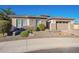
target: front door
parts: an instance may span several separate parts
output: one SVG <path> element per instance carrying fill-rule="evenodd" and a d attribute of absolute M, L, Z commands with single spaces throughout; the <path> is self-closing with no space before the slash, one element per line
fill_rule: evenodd
<path fill-rule="evenodd" d="M 36 19 L 36 26 L 39 24 L 41 24 L 41 20 L 40 19 Z"/>

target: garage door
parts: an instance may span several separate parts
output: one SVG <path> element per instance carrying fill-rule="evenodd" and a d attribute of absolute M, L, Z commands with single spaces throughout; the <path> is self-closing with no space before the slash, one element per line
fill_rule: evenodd
<path fill-rule="evenodd" d="M 68 22 L 58 22 L 56 23 L 57 29 L 58 30 L 68 30 Z"/>

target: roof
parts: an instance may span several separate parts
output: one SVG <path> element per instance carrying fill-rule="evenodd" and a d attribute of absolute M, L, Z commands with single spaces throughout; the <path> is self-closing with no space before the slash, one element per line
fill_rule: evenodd
<path fill-rule="evenodd" d="M 48 19 L 51 20 L 53 19 L 54 20 L 74 20 L 74 18 L 70 18 L 58 17 L 54 17 L 52 18 Z"/>
<path fill-rule="evenodd" d="M 43 19 L 47 19 L 48 17 L 36 16 L 21 16 L 13 15 L 9 15 L 9 17 L 14 18 L 38 18 Z"/>

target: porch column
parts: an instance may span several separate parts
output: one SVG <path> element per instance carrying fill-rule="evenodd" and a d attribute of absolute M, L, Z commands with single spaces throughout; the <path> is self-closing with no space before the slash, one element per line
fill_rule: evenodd
<path fill-rule="evenodd" d="M 73 26 L 74 22 L 72 21 L 70 21 L 69 24 L 69 30 L 73 30 Z"/>
<path fill-rule="evenodd" d="M 55 20 L 51 20 L 50 25 L 50 31 L 55 30 L 56 30 L 56 21 Z"/>
<path fill-rule="evenodd" d="M 71 30 L 71 22 L 69 22 L 68 25 L 68 30 Z"/>
<path fill-rule="evenodd" d="M 51 21 L 49 25 L 50 27 L 50 31 L 52 31 L 52 25 Z"/>

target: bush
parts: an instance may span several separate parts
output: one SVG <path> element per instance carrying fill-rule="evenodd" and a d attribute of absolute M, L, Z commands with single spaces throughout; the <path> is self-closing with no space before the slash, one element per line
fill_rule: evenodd
<path fill-rule="evenodd" d="M 37 30 L 44 31 L 45 29 L 45 25 L 44 24 L 40 24 L 37 26 Z"/>
<path fill-rule="evenodd" d="M 40 31 L 39 27 L 36 27 L 36 31 Z"/>
<path fill-rule="evenodd" d="M 35 31 L 35 27 L 32 27 L 30 26 L 25 29 L 30 33 L 33 33 Z"/>
<path fill-rule="evenodd" d="M 23 31 L 20 33 L 21 37 L 28 37 L 29 33 L 28 31 Z"/>
<path fill-rule="evenodd" d="M 2 33 L 4 37 L 4 33 L 8 33 L 10 30 L 10 22 L 5 20 L 0 20 L 0 33 Z"/>
<path fill-rule="evenodd" d="M 31 28 L 29 28 L 27 29 L 28 33 L 33 33 L 33 29 Z"/>
<path fill-rule="evenodd" d="M 34 32 L 30 29 L 26 30 L 29 32 L 27 33 L 32 33 Z"/>

